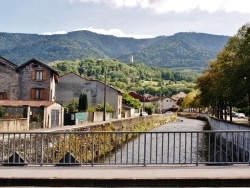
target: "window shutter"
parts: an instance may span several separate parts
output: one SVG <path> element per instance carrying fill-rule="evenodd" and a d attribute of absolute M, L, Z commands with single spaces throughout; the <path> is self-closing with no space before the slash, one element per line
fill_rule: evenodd
<path fill-rule="evenodd" d="M 46 100 L 46 89 L 42 89 L 42 100 Z"/>
<path fill-rule="evenodd" d="M 3 100 L 8 100 L 7 93 L 5 91 L 3 94 Z"/>
<path fill-rule="evenodd" d="M 32 77 L 31 79 L 34 80 L 36 79 L 36 73 L 37 72 L 33 71 L 32 72 L 31 78 Z"/>
<path fill-rule="evenodd" d="M 44 80 L 48 79 L 46 78 L 47 76 L 46 71 L 43 71 L 43 80 Z"/>
<path fill-rule="evenodd" d="M 35 97 L 36 92 L 35 94 L 36 90 L 35 89 L 31 89 L 30 95 L 30 99 L 33 99 L 34 101 Z"/>

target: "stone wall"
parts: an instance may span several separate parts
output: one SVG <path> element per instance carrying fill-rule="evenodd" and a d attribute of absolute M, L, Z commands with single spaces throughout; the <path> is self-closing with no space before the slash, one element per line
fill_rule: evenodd
<path fill-rule="evenodd" d="M 166 123 L 176 121 L 177 117 L 176 114 L 156 114 L 154 115 L 144 116 L 140 116 L 131 118 L 115 119 L 110 121 L 102 122 L 91 123 L 90 125 L 83 125 L 69 126 L 70 131 L 146 131 L 151 129 L 162 125 Z M 62 129 L 62 131 L 69 131 L 66 129 Z"/>

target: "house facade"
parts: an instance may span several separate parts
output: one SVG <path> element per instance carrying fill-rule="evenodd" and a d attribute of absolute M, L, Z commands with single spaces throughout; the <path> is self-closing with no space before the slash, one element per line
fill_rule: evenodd
<path fill-rule="evenodd" d="M 69 73 L 59 77 L 60 81 L 60 82 L 56 84 L 56 101 L 62 104 L 67 104 L 74 98 L 78 98 L 82 92 L 87 94 L 88 102 L 88 106 L 90 107 L 95 106 L 99 104 L 104 104 L 104 100 L 113 108 L 114 112 L 114 118 L 121 118 L 122 108 L 122 92 L 100 81 L 96 80 L 89 80 L 71 72 L 72 73 Z"/>
<path fill-rule="evenodd" d="M 18 80 L 17 65 L 16 65 L 5 59 L 1 57 L 0 58 L 0 100 L 17 100 L 18 98 L 18 90 L 19 92 L 18 84 Z"/>
<path fill-rule="evenodd" d="M 30 60 L 23 64 L 18 67 L 18 73 L 19 77 L 18 81 L 19 87 L 19 94 L 18 99 L 21 100 L 40 100 L 51 101 L 55 101 L 55 85 L 58 81 L 58 78 L 59 74 L 53 69 L 47 65 L 38 60 L 34 58 Z"/>
<path fill-rule="evenodd" d="M 162 111 L 163 113 L 167 111 L 168 110 L 173 109 L 171 110 L 178 109 L 177 101 L 179 100 L 176 100 L 170 97 L 164 97 L 163 99 L 162 97 L 161 103 Z"/>

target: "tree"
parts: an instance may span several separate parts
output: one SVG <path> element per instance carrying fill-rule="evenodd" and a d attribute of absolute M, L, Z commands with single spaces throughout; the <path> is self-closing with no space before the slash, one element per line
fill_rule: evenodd
<path fill-rule="evenodd" d="M 149 105 L 145 105 L 145 111 L 150 115 L 152 115 L 153 114 L 155 109 L 154 110 L 154 105 L 152 104 L 147 104 Z"/>
<path fill-rule="evenodd" d="M 81 112 L 86 112 L 86 111 L 88 107 L 88 105 L 87 94 L 83 93 L 81 93 L 79 97 L 78 107 L 78 111 Z"/>
<path fill-rule="evenodd" d="M 65 107 L 66 111 L 69 112 L 77 112 L 78 108 L 78 100 L 74 98 L 72 99 L 71 100 Z"/>
<path fill-rule="evenodd" d="M 123 96 L 122 102 L 124 103 L 122 104 L 126 104 L 126 105 L 134 107 L 135 109 L 139 109 L 141 106 L 141 104 L 139 100 L 134 98 L 127 93 L 126 92 Z"/>

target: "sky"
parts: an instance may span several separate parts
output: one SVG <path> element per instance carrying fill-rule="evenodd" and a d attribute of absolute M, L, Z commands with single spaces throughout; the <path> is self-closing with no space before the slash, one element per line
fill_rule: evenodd
<path fill-rule="evenodd" d="M 0 0 L 0 32 L 17 33 L 44 34 L 62 34 L 73 31 L 80 30 L 87 30 L 102 34 L 113 35 L 119 37 L 150 38 L 164 35 L 169 36 L 179 32 L 192 32 L 231 36 L 235 35 L 240 27 L 249 22 L 250 18 L 250 0 Z"/>

